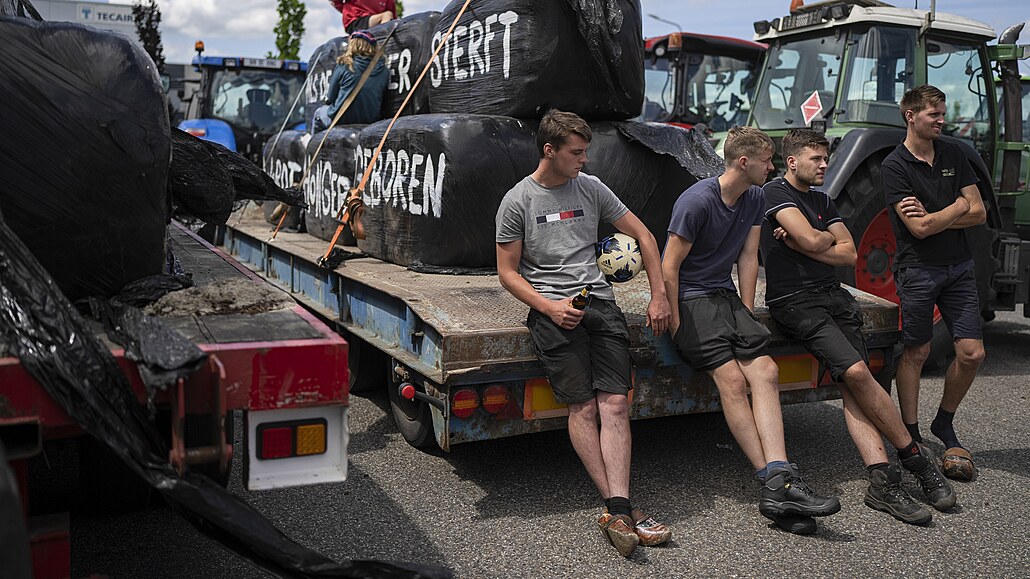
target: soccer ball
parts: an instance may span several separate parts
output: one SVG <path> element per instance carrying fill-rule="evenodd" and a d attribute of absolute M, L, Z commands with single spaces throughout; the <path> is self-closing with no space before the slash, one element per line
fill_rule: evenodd
<path fill-rule="evenodd" d="M 637 240 L 622 233 L 615 233 L 604 238 L 597 243 L 595 247 L 596 261 L 599 268 L 609 281 L 618 282 L 626 282 L 633 278 L 642 268 L 642 257 Z"/>

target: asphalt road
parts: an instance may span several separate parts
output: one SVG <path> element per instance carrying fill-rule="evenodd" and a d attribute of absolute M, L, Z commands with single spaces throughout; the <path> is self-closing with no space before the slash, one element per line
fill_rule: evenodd
<path fill-rule="evenodd" d="M 245 492 L 236 477 L 230 487 L 276 523 L 286 534 L 334 559 L 392 559 L 448 566 L 460 577 L 719 576 L 1030 576 L 1030 403 L 1030 320 L 1008 312 L 986 326 L 987 359 L 956 421 L 956 429 L 979 465 L 978 481 L 958 484 L 959 506 L 949 513 L 936 513 L 931 527 L 911 527 L 864 506 L 865 472 L 846 432 L 839 401 L 784 407 L 788 451 L 816 490 L 841 496 L 842 512 L 821 520 L 817 535 L 802 537 L 782 533 L 757 513 L 758 485 L 719 414 L 634 422 L 633 501 L 675 529 L 674 543 L 658 548 L 638 548 L 631 560 L 623 559 L 602 539 L 595 522 L 602 505 L 562 431 L 455 447 L 451 454 L 427 454 L 409 448 L 393 427 L 385 397 L 352 399 L 349 481 L 341 484 L 255 493 Z M 156 507 L 126 515 L 72 515 L 73 576 L 100 574 L 115 577 L 259 577 L 265 574 L 207 540 L 166 508 Z M 943 384 L 943 374 L 924 375 L 921 421 L 927 434 Z M 943 449 L 934 438 L 929 445 L 939 454 Z M 918 497 L 913 478 L 905 480 Z"/>

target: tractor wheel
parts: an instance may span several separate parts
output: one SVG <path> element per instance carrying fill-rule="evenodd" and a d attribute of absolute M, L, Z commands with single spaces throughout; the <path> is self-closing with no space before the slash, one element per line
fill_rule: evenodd
<path fill-rule="evenodd" d="M 393 418 L 398 430 L 409 444 L 417 449 L 430 450 L 438 447 L 435 437 L 431 409 L 427 403 L 417 400 L 409 400 L 401 396 L 398 390 L 400 383 L 395 378 L 395 374 L 391 366 L 387 375 L 387 386 Z M 421 385 L 415 384 L 416 388 L 422 389 Z"/>
<path fill-rule="evenodd" d="M 388 367 L 389 359 L 387 355 L 381 351 L 350 332 L 345 332 L 344 337 L 348 343 L 349 393 L 362 393 L 380 390 L 384 387 L 383 370 Z"/>
<path fill-rule="evenodd" d="M 843 281 L 859 289 L 890 301 L 896 304 L 900 303 L 892 269 L 897 245 L 884 199 L 879 177 L 879 161 L 871 161 L 853 175 L 838 201 L 838 207 L 855 241 L 857 256 L 856 267 L 840 270 Z M 935 306 L 933 332 L 930 355 L 924 367 L 928 369 L 944 369 L 954 355 L 954 346 L 938 309 Z M 899 330 L 901 325 L 899 312 Z"/>

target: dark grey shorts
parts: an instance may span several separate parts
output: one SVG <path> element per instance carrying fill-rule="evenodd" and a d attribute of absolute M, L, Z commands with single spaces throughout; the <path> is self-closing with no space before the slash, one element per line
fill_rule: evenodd
<path fill-rule="evenodd" d="M 714 293 L 679 300 L 680 325 L 673 339 L 679 353 L 694 370 L 712 370 L 734 359 L 744 360 L 754 359 L 766 354 L 766 349 L 771 333 L 741 301 L 737 293 L 720 289 Z"/>
<path fill-rule="evenodd" d="M 863 361 L 868 362 L 868 355 L 862 329 L 864 318 L 854 297 L 846 290 L 835 284 L 790 295 L 768 306 L 771 314 L 783 333 L 789 337 L 800 340 L 808 351 L 826 366 L 834 380 L 839 382 L 843 373 L 854 364 Z"/>
<path fill-rule="evenodd" d="M 894 274 L 901 303 L 902 333 L 902 343 L 909 346 L 925 344 L 931 341 L 933 332 L 934 305 L 938 308 L 953 339 L 965 338 L 982 339 L 982 321 L 975 276 L 975 269 L 973 259 L 960 264 L 948 266 L 920 267 L 903 268 Z"/>
<path fill-rule="evenodd" d="M 532 309 L 526 321 L 540 362 L 546 373 L 557 401 L 566 404 L 582 403 L 595 398 L 597 390 L 617 394 L 627 394 L 631 386 L 632 365 L 629 350 L 629 333 L 624 315 L 615 302 L 594 298 L 585 309 L 581 323 L 573 330 L 566 330 L 556 325 L 545 315 Z"/>

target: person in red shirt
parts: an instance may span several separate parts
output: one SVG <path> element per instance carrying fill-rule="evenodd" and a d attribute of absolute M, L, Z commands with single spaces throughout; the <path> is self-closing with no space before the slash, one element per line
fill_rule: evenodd
<path fill-rule="evenodd" d="M 349 33 L 355 30 L 364 30 L 391 20 L 397 17 L 395 0 L 330 0 L 331 4 L 342 13 L 342 21 L 345 31 Z"/>

